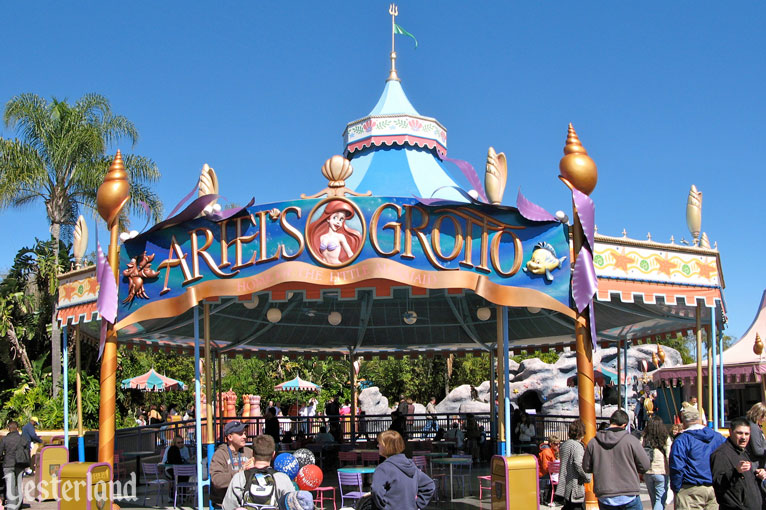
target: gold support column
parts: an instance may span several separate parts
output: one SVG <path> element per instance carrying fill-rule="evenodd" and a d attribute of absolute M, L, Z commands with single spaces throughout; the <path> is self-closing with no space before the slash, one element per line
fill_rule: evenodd
<path fill-rule="evenodd" d="M 575 329 L 577 372 L 579 413 L 586 430 L 583 441 L 586 445 L 595 435 L 596 429 L 595 400 L 595 390 L 592 353 L 594 339 L 591 338 L 589 316 L 578 313 L 575 320 Z M 560 178 L 570 189 L 575 189 L 589 196 L 596 187 L 598 175 L 596 166 L 581 143 L 571 123 L 568 127 L 567 140 L 563 151 L 565 156 L 559 162 Z M 572 266 L 576 267 L 578 255 L 585 242 L 585 235 L 573 197 L 573 220 L 572 235 L 573 251 Z M 592 490 L 592 484 L 586 484 L 585 505 L 587 509 L 598 509 L 598 503 Z M 594 306 L 592 301 L 589 306 Z"/>
<path fill-rule="evenodd" d="M 100 382 L 99 429 L 98 442 L 98 462 L 108 463 L 113 470 L 115 425 L 116 386 L 117 356 L 117 335 L 113 324 L 108 324 L 101 365 Z M 129 198 L 129 184 L 119 149 L 97 193 L 97 207 L 99 214 L 105 221 L 110 232 L 110 243 L 108 249 L 108 259 L 116 283 L 118 283 L 119 255 L 118 221 L 122 210 Z"/>
<path fill-rule="evenodd" d="M 702 417 L 703 411 L 703 387 L 702 364 L 702 339 L 701 316 L 701 306 L 698 302 L 696 309 L 696 352 L 697 360 L 696 364 L 697 372 L 697 382 L 696 380 L 697 388 L 697 401 L 698 411 Z"/>
<path fill-rule="evenodd" d="M 496 331 L 497 335 L 497 353 L 496 360 L 497 364 L 496 375 L 498 383 L 497 386 L 497 407 L 492 401 L 492 409 L 498 408 L 498 432 L 497 436 L 498 444 L 505 441 L 505 428 L 504 409 L 505 393 L 504 368 L 503 364 L 504 356 L 508 354 L 503 352 L 503 335 L 502 312 L 502 307 L 497 305 L 496 309 L 497 325 Z M 506 450 L 506 454 L 510 454 L 510 451 Z"/>
<path fill-rule="evenodd" d="M 206 427 L 208 441 L 212 444 L 215 444 L 214 418 L 215 418 L 213 410 L 212 380 L 211 374 L 212 368 L 211 349 L 210 326 L 210 307 L 209 303 L 204 303 L 203 327 L 204 341 L 205 375 L 205 386 L 207 395 L 206 404 L 206 410 L 207 414 Z"/>
<path fill-rule="evenodd" d="M 114 452 L 116 392 L 117 352 L 117 334 L 112 323 L 107 325 L 106 339 L 102 357 L 100 376 L 100 395 L 98 445 L 98 461 L 113 466 Z M 118 228 L 116 224 L 110 229 L 109 262 L 114 272 L 115 279 L 117 278 L 118 258 Z"/>

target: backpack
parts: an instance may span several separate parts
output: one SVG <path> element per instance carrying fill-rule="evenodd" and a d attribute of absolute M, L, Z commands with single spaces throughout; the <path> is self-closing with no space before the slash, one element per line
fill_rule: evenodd
<path fill-rule="evenodd" d="M 645 444 L 644 449 L 650 461 L 650 466 L 653 462 L 654 458 L 654 453 L 655 449 L 653 447 L 647 446 Z"/>
<path fill-rule="evenodd" d="M 265 468 L 253 468 L 245 471 L 245 485 L 243 493 L 243 502 L 242 506 L 251 506 L 256 508 L 265 507 L 278 507 L 278 500 L 275 480 L 273 475 L 278 472 L 271 467 Z"/>

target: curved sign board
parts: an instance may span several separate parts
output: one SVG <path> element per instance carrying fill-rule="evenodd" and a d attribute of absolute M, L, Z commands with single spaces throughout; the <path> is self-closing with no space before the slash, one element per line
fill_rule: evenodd
<path fill-rule="evenodd" d="M 136 321 L 178 315 L 207 297 L 250 295 L 289 282 L 306 283 L 330 288 L 381 278 L 412 287 L 469 289 L 495 303 L 510 306 L 538 306 L 573 316 L 570 306 L 570 261 L 567 227 L 557 222 L 531 222 L 520 216 L 516 209 L 469 204 L 426 205 L 414 198 L 362 197 L 326 197 L 252 206 L 234 217 L 216 222 L 201 218 L 148 233 L 126 242 L 121 249 L 118 329 Z"/>

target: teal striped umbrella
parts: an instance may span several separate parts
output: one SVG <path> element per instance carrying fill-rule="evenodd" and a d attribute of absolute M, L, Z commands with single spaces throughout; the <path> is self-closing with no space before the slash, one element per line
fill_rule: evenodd
<path fill-rule="evenodd" d="M 185 390 L 185 383 L 159 374 L 153 368 L 150 371 L 139 376 L 123 380 L 121 386 L 124 389 L 137 389 L 143 391 L 156 391 Z"/>

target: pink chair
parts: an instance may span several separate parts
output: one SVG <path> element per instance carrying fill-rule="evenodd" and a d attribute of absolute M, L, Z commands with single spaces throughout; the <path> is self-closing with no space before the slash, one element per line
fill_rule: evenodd
<path fill-rule="evenodd" d="M 379 452 L 375 451 L 376 452 L 372 452 L 363 451 L 361 454 L 361 461 L 363 465 L 367 465 L 369 463 L 376 464 L 380 461 L 380 456 Z"/>
<path fill-rule="evenodd" d="M 340 466 L 347 464 L 352 464 L 352 465 L 356 464 L 357 460 L 357 452 L 347 451 L 338 451 L 338 457 Z"/>
<path fill-rule="evenodd" d="M 551 498 L 549 504 L 549 506 L 553 504 L 556 488 L 559 482 L 560 464 L 560 460 L 551 461 L 548 465 L 548 470 L 550 478 L 551 488 Z"/>
<path fill-rule="evenodd" d="M 318 487 L 314 490 L 315 494 L 314 503 L 315 507 L 321 510 L 325 510 L 324 501 L 327 500 L 332 501 L 334 510 L 337 510 L 336 501 L 336 492 L 335 487 L 329 486 L 324 487 Z M 332 497 L 326 496 L 325 493 L 328 492 L 332 492 Z"/>
<path fill-rule="evenodd" d="M 491 496 L 491 475 L 486 475 L 482 476 L 478 476 L 479 486 L 479 499 L 481 500 L 483 497 L 483 491 L 489 491 Z M 482 484 L 483 480 L 484 481 L 488 482 L 487 486 Z"/>

